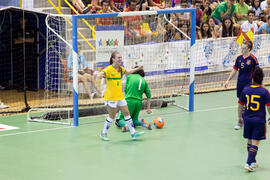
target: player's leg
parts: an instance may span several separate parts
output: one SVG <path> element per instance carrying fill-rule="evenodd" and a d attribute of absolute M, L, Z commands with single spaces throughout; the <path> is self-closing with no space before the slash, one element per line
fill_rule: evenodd
<path fill-rule="evenodd" d="M 105 123 L 104 124 L 103 131 L 102 129 L 101 135 L 100 135 L 103 140 L 107 141 L 109 140 L 107 136 L 108 128 L 109 130 L 110 126 L 112 123 L 116 115 L 117 111 L 116 102 L 114 101 L 105 101 L 105 104 L 109 115 L 106 119 Z"/>
<path fill-rule="evenodd" d="M 238 84 L 237 85 L 237 98 L 239 98 L 243 89 L 245 86 L 246 85 Z M 237 123 L 234 127 L 235 131 L 236 130 L 242 129 L 241 128 L 243 125 L 243 119 L 238 119 Z M 239 114 L 238 117 L 240 117 Z"/>
<path fill-rule="evenodd" d="M 129 99 L 126 99 L 128 105 L 128 109 L 130 113 L 130 115 L 133 121 L 134 127 L 141 126 L 143 126 L 139 120 L 139 118 L 138 120 L 139 115 L 142 105 L 142 101 L 131 98 L 127 98 Z M 123 127 L 122 128 L 122 132 L 124 132 L 128 131 L 128 126 L 127 125 Z M 123 119 L 124 115 L 123 117 L 120 119 Z"/>
<path fill-rule="evenodd" d="M 260 140 L 265 140 L 266 138 L 266 124 L 264 123 L 256 123 L 254 126 L 252 133 L 252 136 L 251 145 L 249 149 L 249 153 L 251 165 L 254 169 L 255 168 L 258 166 L 256 161 L 256 157 L 258 150 L 258 146 L 260 142 Z"/>
<path fill-rule="evenodd" d="M 254 171 L 257 166 L 256 157 L 258 151 L 258 147 L 260 140 L 262 140 L 266 139 L 265 133 L 266 131 L 266 124 L 264 123 L 245 122 L 244 125 L 244 136 L 247 137 L 248 137 L 248 144 L 250 144 L 250 146 L 248 150 L 248 157 L 247 162 L 245 168 L 246 169 L 249 171 Z"/>
<path fill-rule="evenodd" d="M 136 137 L 140 136 L 144 133 L 142 132 L 136 132 L 134 128 L 133 122 L 129 112 L 127 104 L 125 99 L 118 101 L 118 107 L 121 111 L 123 113 L 126 123 L 127 124 L 130 131 L 131 135 L 133 139 L 136 139 Z"/>
<path fill-rule="evenodd" d="M 119 110 L 116 117 L 116 121 L 115 124 L 120 128 L 124 127 L 126 125 L 123 113 Z"/>

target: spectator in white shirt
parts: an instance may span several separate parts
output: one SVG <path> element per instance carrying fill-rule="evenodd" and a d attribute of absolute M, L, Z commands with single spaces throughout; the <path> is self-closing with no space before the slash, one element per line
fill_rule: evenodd
<path fill-rule="evenodd" d="M 258 27 L 256 23 L 254 22 L 255 16 L 255 12 L 253 10 L 249 10 L 248 13 L 248 20 L 244 22 L 241 26 L 241 29 L 243 33 L 247 33 L 249 30 L 253 28 L 253 32 L 256 34 L 258 33 Z"/>
<path fill-rule="evenodd" d="M 265 1 L 261 2 L 261 8 L 264 12 L 265 16 L 265 22 L 270 14 L 270 0 L 263 0 Z"/>

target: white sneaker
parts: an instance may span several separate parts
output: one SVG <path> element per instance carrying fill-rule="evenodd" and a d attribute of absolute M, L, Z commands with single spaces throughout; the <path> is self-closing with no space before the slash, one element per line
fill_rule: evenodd
<path fill-rule="evenodd" d="M 255 169 L 256 167 L 257 169 L 258 165 L 256 162 L 253 162 L 253 164 L 252 162 L 250 166 Z"/>
<path fill-rule="evenodd" d="M 94 93 L 96 92 L 92 93 L 90 98 L 93 99 L 95 97 L 96 93 Z"/>
<path fill-rule="evenodd" d="M 234 129 L 237 130 L 241 129 L 241 126 L 238 122 L 237 125 L 234 126 Z"/>
<path fill-rule="evenodd" d="M 251 172 L 255 171 L 255 168 L 251 167 L 251 165 L 247 164 L 245 164 L 245 168 L 244 166 L 245 170 L 248 170 L 246 171 Z"/>
<path fill-rule="evenodd" d="M 8 106 L 2 103 L 0 103 L 0 109 L 8 108 Z"/>

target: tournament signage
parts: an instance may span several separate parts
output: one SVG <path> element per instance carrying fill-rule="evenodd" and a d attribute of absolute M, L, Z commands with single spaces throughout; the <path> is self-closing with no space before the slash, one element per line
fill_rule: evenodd
<path fill-rule="evenodd" d="M 108 26 L 97 26 L 96 29 L 96 59 L 97 67 L 104 67 L 108 66 L 110 57 L 112 52 L 114 51 L 118 51 L 122 54 L 122 48 L 124 45 L 124 26 L 116 25 L 112 25 Z"/>

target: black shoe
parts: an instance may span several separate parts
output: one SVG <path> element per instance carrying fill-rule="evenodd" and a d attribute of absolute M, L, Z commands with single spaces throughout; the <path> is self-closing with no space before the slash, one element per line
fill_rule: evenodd
<path fill-rule="evenodd" d="M 19 88 L 18 87 L 17 92 L 24 92 L 24 88 Z"/>
<path fill-rule="evenodd" d="M 85 14 L 89 12 L 92 8 L 92 6 L 85 6 L 87 7 L 83 8 L 82 13 Z"/>
<path fill-rule="evenodd" d="M 116 119 L 115 124 L 116 126 L 120 128 L 119 121 L 121 119 Z"/>
<path fill-rule="evenodd" d="M 25 90 L 30 91 L 38 91 L 38 89 L 36 88 L 29 87 Z"/>

